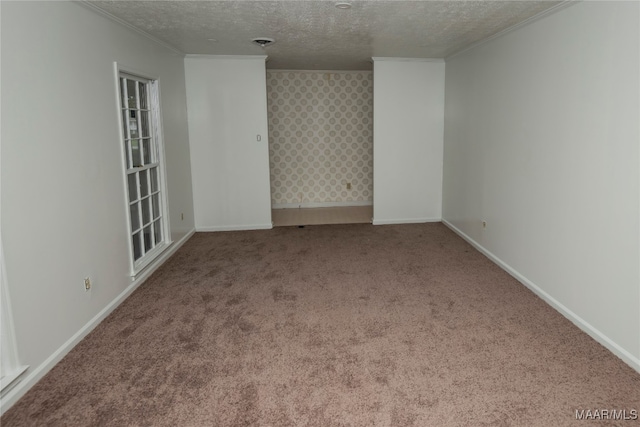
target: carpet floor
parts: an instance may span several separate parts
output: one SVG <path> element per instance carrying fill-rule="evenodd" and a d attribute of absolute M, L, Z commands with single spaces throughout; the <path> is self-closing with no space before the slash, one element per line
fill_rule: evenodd
<path fill-rule="evenodd" d="M 637 425 L 638 421 L 576 420 L 576 410 L 627 410 L 640 410 L 640 375 L 440 223 L 391 226 L 341 225 L 280 228 L 262 231 L 198 233 L 81 342 L 0 419 L 2 426 L 323 426 L 514 426 Z"/>

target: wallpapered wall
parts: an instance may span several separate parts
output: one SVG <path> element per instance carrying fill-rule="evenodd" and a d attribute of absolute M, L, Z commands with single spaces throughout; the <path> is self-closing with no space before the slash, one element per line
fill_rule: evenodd
<path fill-rule="evenodd" d="M 267 88 L 269 131 L 269 149 L 272 207 L 285 207 L 362 204 L 370 204 L 373 196 L 373 75 L 371 71 L 330 72 L 312 71 L 286 71 L 268 70 L 267 75 Z M 351 189 L 346 188 L 350 182 Z"/>

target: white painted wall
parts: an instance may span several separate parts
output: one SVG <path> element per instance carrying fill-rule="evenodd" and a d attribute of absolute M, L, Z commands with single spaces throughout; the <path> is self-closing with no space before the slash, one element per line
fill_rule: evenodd
<path fill-rule="evenodd" d="M 640 371 L 640 338 L 639 83 L 639 2 L 581 2 L 447 60 L 443 219 L 598 340 Z M 487 229 L 482 228 L 482 220 L 487 220 Z"/>
<path fill-rule="evenodd" d="M 405 60 L 394 58 L 374 58 L 374 187 L 374 213 L 373 224 L 381 224 L 441 221 L 444 107 L 445 63 L 441 60 Z"/>
<path fill-rule="evenodd" d="M 159 76 L 164 124 L 171 230 L 174 241 L 180 242 L 194 229 L 183 57 L 127 28 L 105 18 L 77 2 L 39 2 L 2 2 L 1 25 L 1 122 L 1 222 L 8 282 L 20 362 L 31 367 L 25 379 L 2 402 L 4 410 L 55 363 L 140 281 L 132 283 L 129 273 L 124 177 L 119 134 L 114 61 L 149 74 Z M 87 275 L 92 279 L 93 289 L 85 293 L 83 281 Z"/>
<path fill-rule="evenodd" d="M 200 56 L 185 58 L 193 182 L 195 221 L 197 231 L 210 231 L 271 228 L 271 209 L 269 171 L 265 57 L 229 57 Z M 257 141 L 257 135 L 261 135 L 261 141 Z"/>

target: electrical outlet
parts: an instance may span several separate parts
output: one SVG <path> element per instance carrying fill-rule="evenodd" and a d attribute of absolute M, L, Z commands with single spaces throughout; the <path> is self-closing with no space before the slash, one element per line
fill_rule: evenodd
<path fill-rule="evenodd" d="M 91 281 L 89 277 L 87 277 L 84 279 L 85 291 L 89 291 L 91 288 Z"/>
<path fill-rule="evenodd" d="M 352 187 L 350 182 L 349 181 L 346 185 L 346 189 L 349 190 L 351 190 Z"/>

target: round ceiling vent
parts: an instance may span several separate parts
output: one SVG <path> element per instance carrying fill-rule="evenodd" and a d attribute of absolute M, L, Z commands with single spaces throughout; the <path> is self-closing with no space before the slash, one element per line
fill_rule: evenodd
<path fill-rule="evenodd" d="M 252 40 L 252 43 L 258 45 L 263 48 L 272 44 L 276 41 L 275 40 L 271 38 L 265 37 L 257 37 Z"/>

